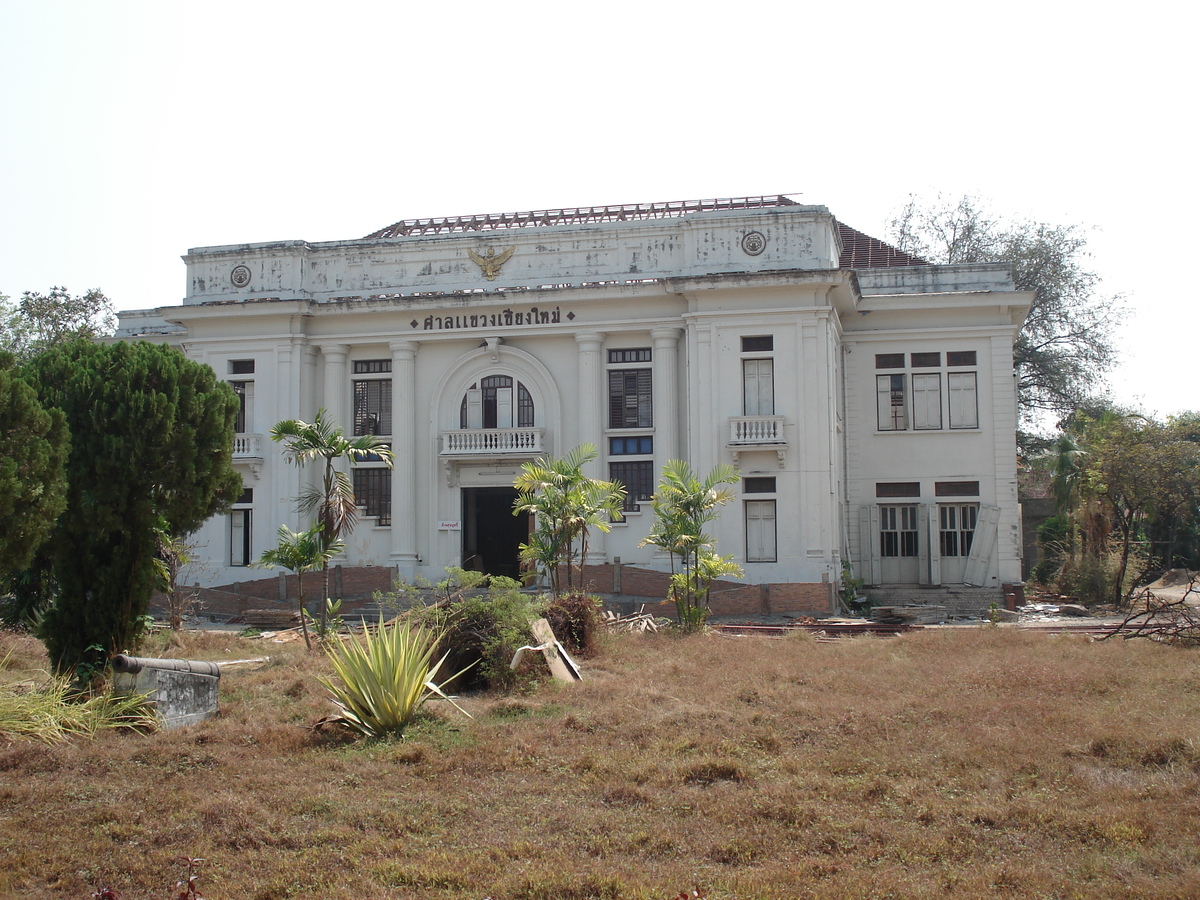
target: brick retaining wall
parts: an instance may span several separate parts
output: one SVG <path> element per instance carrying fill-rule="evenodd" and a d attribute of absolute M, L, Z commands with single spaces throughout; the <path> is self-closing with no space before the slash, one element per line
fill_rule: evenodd
<path fill-rule="evenodd" d="M 719 616 L 740 615 L 778 615 L 784 613 L 827 615 L 837 613 L 833 586 L 825 583 L 789 583 L 747 584 L 730 580 L 718 580 L 710 588 L 710 614 Z M 274 574 L 263 578 L 210 588 L 191 588 L 197 595 L 199 616 L 236 617 L 249 609 L 294 610 L 297 596 L 297 576 Z M 621 564 L 618 583 L 614 564 L 587 566 L 585 573 L 586 591 L 647 602 L 647 611 L 663 615 L 674 616 L 674 604 L 661 600 L 668 595 L 669 573 Z M 372 604 L 374 592 L 392 589 L 395 570 L 391 567 L 338 567 L 330 570 L 330 593 L 344 598 L 343 610 L 350 612 Z M 304 594 L 309 603 L 322 597 L 323 589 L 322 572 L 304 574 Z M 151 600 L 152 611 L 165 612 L 165 601 L 160 593 Z M 565 569 L 560 583 L 566 587 Z"/>
<path fill-rule="evenodd" d="M 195 594 L 197 602 L 196 613 L 202 616 L 230 617 L 240 615 L 248 609 L 295 610 L 298 593 L 298 579 L 296 575 L 278 573 L 257 579 L 209 588 L 194 587 L 186 589 Z M 391 590 L 396 572 L 393 567 L 372 566 L 366 567 L 336 566 L 330 570 L 330 592 L 333 597 L 344 597 L 343 610 L 349 612 L 371 604 L 375 592 Z M 324 589 L 323 573 L 318 571 L 305 574 L 303 583 L 306 602 L 312 609 L 312 601 L 321 599 Z M 151 599 L 151 611 L 165 613 L 165 597 L 157 592 Z"/>

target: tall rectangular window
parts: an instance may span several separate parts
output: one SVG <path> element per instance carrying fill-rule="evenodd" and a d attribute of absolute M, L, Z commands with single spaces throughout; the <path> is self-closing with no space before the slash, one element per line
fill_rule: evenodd
<path fill-rule="evenodd" d="M 251 523 L 252 509 L 235 509 L 229 512 L 229 553 L 230 565 L 237 567 L 249 566 L 253 561 L 251 541 L 252 534 Z"/>
<path fill-rule="evenodd" d="M 626 490 L 626 500 L 623 508 L 625 512 L 636 512 L 640 510 L 640 503 L 650 501 L 654 490 L 654 464 L 652 460 L 643 461 L 611 462 L 609 468 L 609 477 L 611 481 L 622 483 Z"/>
<path fill-rule="evenodd" d="M 916 506 L 880 506 L 880 556 L 885 557 L 918 557 L 919 545 L 918 514 L 920 508 Z"/>
<path fill-rule="evenodd" d="M 354 435 L 392 435 L 392 383 L 390 379 L 372 379 L 370 380 L 355 380 L 353 384 L 354 406 Z"/>
<path fill-rule="evenodd" d="M 744 502 L 745 510 L 746 540 L 746 562 L 776 562 L 777 556 L 776 500 L 748 500 Z"/>
<path fill-rule="evenodd" d="M 236 381 L 230 382 L 230 386 L 238 397 L 239 403 L 238 413 L 235 422 L 235 433 L 242 434 L 252 431 L 253 412 L 252 414 L 254 381 Z"/>
<path fill-rule="evenodd" d="M 918 430 L 933 430 L 942 429 L 941 375 L 934 373 L 913 373 L 912 378 L 913 410 L 913 429 Z"/>
<path fill-rule="evenodd" d="M 609 427 L 614 429 L 619 428 L 652 428 L 652 369 L 615 369 L 609 371 Z"/>
<path fill-rule="evenodd" d="M 877 375 L 877 400 L 878 428 L 882 431 L 892 431 L 905 430 L 907 426 L 906 376 L 902 374 Z"/>
<path fill-rule="evenodd" d="M 377 518 L 379 525 L 390 525 L 391 501 L 391 470 L 383 467 L 357 467 L 352 470 L 355 496 L 357 505 L 364 508 L 364 515 Z"/>
<path fill-rule="evenodd" d="M 977 394 L 977 374 L 973 372 L 950 372 L 948 376 L 949 400 L 949 416 L 951 428 L 977 428 L 979 424 Z"/>
<path fill-rule="evenodd" d="M 743 364 L 744 406 L 744 416 L 774 416 L 773 359 L 744 359 Z"/>
<path fill-rule="evenodd" d="M 881 431 L 933 431 L 945 429 L 979 429 L 977 373 L 973 371 L 952 371 L 956 368 L 977 365 L 977 351 L 922 351 L 910 353 L 887 353 L 875 355 L 875 369 L 901 369 L 897 372 L 876 375 L 877 428 Z"/>
<path fill-rule="evenodd" d="M 939 514 L 940 554 L 944 557 L 965 557 L 969 555 L 977 522 L 978 504 L 962 504 L 960 505 L 942 505 L 938 506 Z"/>

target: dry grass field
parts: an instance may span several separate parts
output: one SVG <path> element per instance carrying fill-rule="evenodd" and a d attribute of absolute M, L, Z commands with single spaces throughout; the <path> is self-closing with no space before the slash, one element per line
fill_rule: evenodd
<path fill-rule="evenodd" d="M 198 887 L 208 900 L 299 898 L 465 898 L 501 900 L 669 899 L 697 887 L 707 898 L 1196 898 L 1200 892 L 1200 656 L 1145 642 L 1107 642 L 979 627 L 820 643 L 808 638 L 642 635 L 608 639 L 577 685 L 544 684 L 526 695 L 467 697 L 472 720 L 438 707 L 401 741 L 373 742 L 314 731 L 307 726 L 329 712 L 317 679 L 326 662 L 296 645 L 272 645 L 219 634 L 188 634 L 169 654 L 219 660 L 273 654 L 263 669 L 233 669 L 221 678 L 221 717 L 191 729 L 149 735 L 113 733 L 57 745 L 0 741 L 0 897 L 89 898 L 98 886 L 112 887 L 125 900 L 170 897 L 181 855 L 205 858 Z M 0 634 L 1 684 L 18 681 L 46 663 L 36 641 Z"/>

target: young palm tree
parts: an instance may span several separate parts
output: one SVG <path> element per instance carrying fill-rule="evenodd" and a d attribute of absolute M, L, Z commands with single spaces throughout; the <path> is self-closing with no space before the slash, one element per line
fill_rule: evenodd
<path fill-rule="evenodd" d="M 622 485 L 588 477 L 583 472 L 584 465 L 598 458 L 599 453 L 594 444 L 582 444 L 556 460 L 540 458 L 524 465 L 514 484 L 520 494 L 514 506 L 514 515 L 523 512 L 534 514 L 535 528 L 528 544 L 521 544 L 521 559 L 546 571 L 553 596 L 560 596 L 559 566 L 566 562 L 568 592 L 573 588 L 573 565 L 578 541 L 580 557 L 580 581 L 582 587 L 590 528 L 608 532 L 612 520 L 619 517 L 625 498 L 625 491 Z"/>
<path fill-rule="evenodd" d="M 298 419 L 280 421 L 270 431 L 271 440 L 284 445 L 288 461 L 301 466 L 312 460 L 324 460 L 321 484 L 304 488 L 298 500 L 299 511 L 315 518 L 326 546 L 330 546 L 350 534 L 358 520 L 358 509 L 352 482 L 348 474 L 337 467 L 338 461 L 345 460 L 351 464 L 367 458 L 379 458 L 390 469 L 393 464 L 393 455 L 389 446 L 377 435 L 345 436 L 342 430 L 326 418 L 326 410 L 319 409 L 312 424 Z M 325 598 L 329 596 L 328 556 L 322 566 Z M 322 604 L 321 617 L 324 625 L 325 608 Z"/>
<path fill-rule="evenodd" d="M 656 546 L 670 553 L 672 558 L 671 593 L 676 604 L 681 627 L 688 631 L 702 627 L 707 617 L 708 590 L 713 580 L 726 576 L 740 576 L 743 570 L 730 558 L 716 555 L 713 538 L 704 533 L 704 527 L 718 515 L 718 507 L 736 497 L 728 485 L 736 483 L 741 477 L 733 466 L 727 464 L 717 465 L 702 481 L 685 461 L 671 460 L 664 466 L 661 482 L 652 499 L 656 520 L 650 532 L 640 545 Z M 675 572 L 676 558 L 681 563 L 681 571 Z"/>
<path fill-rule="evenodd" d="M 329 559 L 344 549 L 342 542 L 336 539 L 331 543 L 326 543 L 319 523 L 315 523 L 313 527 L 304 532 L 294 532 L 285 525 L 281 525 L 278 531 L 278 542 L 275 548 L 263 552 L 257 562 L 251 565 L 259 568 L 282 567 L 297 574 L 298 600 L 302 631 L 306 647 L 311 650 L 311 643 L 308 631 L 304 599 L 303 574 L 327 566 Z"/>

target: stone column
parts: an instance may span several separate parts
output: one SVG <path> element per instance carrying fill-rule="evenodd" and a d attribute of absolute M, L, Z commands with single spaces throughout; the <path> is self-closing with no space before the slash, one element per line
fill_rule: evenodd
<path fill-rule="evenodd" d="M 680 329 L 672 327 L 662 327 L 651 330 L 653 341 L 652 372 L 655 474 L 661 473 L 666 461 L 679 458 L 679 437 L 678 418 L 679 400 L 678 377 L 678 344 Z M 656 547 L 654 558 L 660 565 L 669 559 L 669 553 Z"/>
<path fill-rule="evenodd" d="M 602 358 L 604 334 L 597 332 L 585 332 L 574 335 L 579 347 L 578 380 L 578 409 L 579 413 L 578 440 L 569 445 L 557 449 L 557 456 L 579 444 L 592 443 L 600 452 L 599 458 L 585 467 L 585 474 L 593 478 L 608 480 L 603 461 L 605 453 L 604 438 L 605 423 L 603 402 L 604 392 L 604 367 Z M 602 563 L 606 560 L 604 533 L 594 528 L 589 535 L 588 565 Z"/>
<path fill-rule="evenodd" d="M 349 393 L 347 373 L 347 361 L 349 346 L 345 344 L 321 344 L 320 348 L 325 361 L 323 403 L 327 420 L 336 425 L 341 425 L 348 434 L 352 430 L 353 408 Z M 346 406 L 347 402 L 351 403 L 348 414 Z"/>
<path fill-rule="evenodd" d="M 678 386 L 678 352 L 679 328 L 655 328 L 651 333 L 654 342 L 653 361 L 653 404 L 656 470 L 660 470 L 665 462 L 679 457 L 678 432 L 679 391 Z"/>
<path fill-rule="evenodd" d="M 397 340 L 389 343 L 392 356 L 392 445 L 394 464 L 391 476 L 391 521 L 392 543 L 391 561 L 396 566 L 401 577 L 410 580 L 415 576 L 418 556 L 417 545 L 416 437 L 417 425 L 416 402 L 416 363 L 417 341 Z"/>

